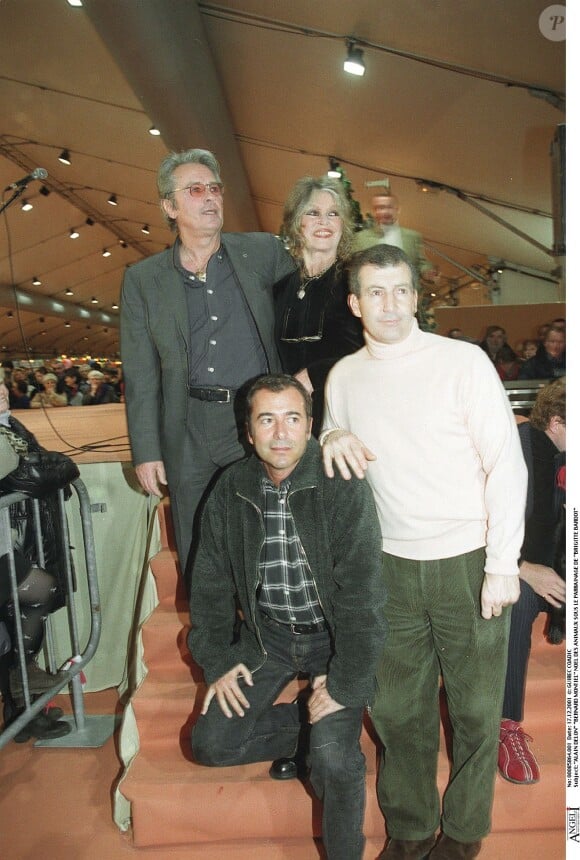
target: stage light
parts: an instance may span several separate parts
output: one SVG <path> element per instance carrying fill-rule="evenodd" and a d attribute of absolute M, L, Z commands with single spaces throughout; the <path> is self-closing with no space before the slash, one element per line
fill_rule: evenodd
<path fill-rule="evenodd" d="M 141 229 L 141 232 L 146 235 L 148 235 L 150 234 L 150 230 L 149 225 L 146 224 L 145 223 Z"/>
<path fill-rule="evenodd" d="M 35 286 L 40 286 L 42 282 L 41 281 L 37 276 L 34 276 L 32 280 L 32 284 Z"/>
<path fill-rule="evenodd" d="M 118 204 L 117 198 L 115 194 L 111 194 L 107 201 L 108 203 L 109 204 L 113 206 L 117 206 Z"/>
<path fill-rule="evenodd" d="M 365 74 L 366 68 L 363 58 L 363 52 L 361 48 L 357 47 L 354 40 L 347 40 L 347 57 L 343 64 L 344 71 L 350 74 L 358 76 L 362 76 Z"/>
<path fill-rule="evenodd" d="M 79 238 L 80 234 L 76 228 L 72 228 L 70 231 L 69 236 L 70 239 L 75 239 Z"/>
<path fill-rule="evenodd" d="M 33 209 L 33 205 L 30 201 L 26 200 L 23 200 L 21 205 L 21 209 L 22 211 L 27 212 Z"/>
<path fill-rule="evenodd" d="M 327 172 L 327 176 L 331 178 L 335 178 L 339 179 L 341 178 L 341 174 L 339 170 L 339 164 L 335 158 L 329 157 L 329 168 Z"/>
<path fill-rule="evenodd" d="M 111 256 L 111 252 L 109 249 L 105 248 L 104 248 L 102 252 L 102 256 L 105 257 L 109 257 Z"/>
<path fill-rule="evenodd" d="M 64 149 L 58 157 L 58 160 L 62 163 L 66 165 L 70 166 L 71 164 L 70 154 L 68 149 Z"/>

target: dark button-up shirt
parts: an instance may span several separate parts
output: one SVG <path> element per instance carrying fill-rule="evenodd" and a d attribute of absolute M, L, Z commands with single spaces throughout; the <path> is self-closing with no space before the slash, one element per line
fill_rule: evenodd
<path fill-rule="evenodd" d="M 180 243 L 175 243 L 173 260 L 183 279 L 188 310 L 189 325 L 190 385 L 219 386 L 236 389 L 249 379 L 268 371 L 267 359 L 254 321 L 226 251 L 223 246 L 209 259 L 204 281 L 182 267 L 179 258 Z"/>

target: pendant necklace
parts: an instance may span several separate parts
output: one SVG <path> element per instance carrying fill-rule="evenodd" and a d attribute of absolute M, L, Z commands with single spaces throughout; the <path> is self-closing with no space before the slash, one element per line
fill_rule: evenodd
<path fill-rule="evenodd" d="M 214 248 L 210 253 L 208 257 L 204 266 L 197 270 L 193 272 L 194 276 L 198 280 L 202 283 L 205 283 L 207 278 L 207 273 L 206 271 L 209 260 L 217 248 Z M 182 247 L 186 257 L 194 266 L 198 265 L 196 261 L 191 253 L 182 242 L 180 247 Z M 218 245 L 219 248 L 219 242 Z"/>
<path fill-rule="evenodd" d="M 335 261 L 333 261 L 329 266 L 320 272 L 314 275 L 306 277 L 301 279 L 300 287 L 297 291 L 297 297 L 300 301 L 305 297 L 306 293 L 306 288 L 314 281 L 320 278 L 329 271 L 329 269 L 333 266 Z"/>

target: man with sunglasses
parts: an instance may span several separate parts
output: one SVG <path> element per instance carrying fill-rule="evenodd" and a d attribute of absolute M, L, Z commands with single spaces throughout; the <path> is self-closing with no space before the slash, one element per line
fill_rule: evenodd
<path fill-rule="evenodd" d="M 121 341 L 128 426 L 137 477 L 145 492 L 161 497 L 164 485 L 168 485 L 179 561 L 185 575 L 195 512 L 208 484 L 219 469 L 243 456 L 244 452 L 234 410 L 237 391 L 251 378 L 281 368 L 275 343 L 271 287 L 296 266 L 279 240 L 267 233 L 223 233 L 223 189 L 216 157 L 207 150 L 194 149 L 167 155 L 158 170 L 158 189 L 163 215 L 177 238 L 172 247 L 129 268 L 124 278 L 121 308 Z"/>

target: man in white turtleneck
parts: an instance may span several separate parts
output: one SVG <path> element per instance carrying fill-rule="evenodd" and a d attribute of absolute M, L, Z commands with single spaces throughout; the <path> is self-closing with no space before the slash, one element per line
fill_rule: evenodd
<path fill-rule="evenodd" d="M 518 559 L 523 534 L 527 473 L 512 412 L 501 383 L 491 363 L 477 346 L 421 331 L 415 318 L 418 300 L 416 272 L 402 249 L 380 244 L 352 256 L 350 271 L 350 308 L 363 324 L 366 346 L 334 365 L 326 387 L 326 414 L 321 439 L 327 473 L 332 477 L 334 465 L 345 478 L 366 476 L 373 490 L 382 528 L 384 573 L 388 590 L 387 616 L 389 633 L 377 674 L 377 694 L 371 716 L 385 748 L 378 781 L 379 800 L 391 838 L 380 857 L 389 860 L 465 860 L 476 857 L 490 825 L 509 631 L 510 611 L 505 611 L 519 596 Z M 439 739 L 439 676 L 443 678 L 453 731 L 453 765 L 440 812 L 437 778 Z"/>

